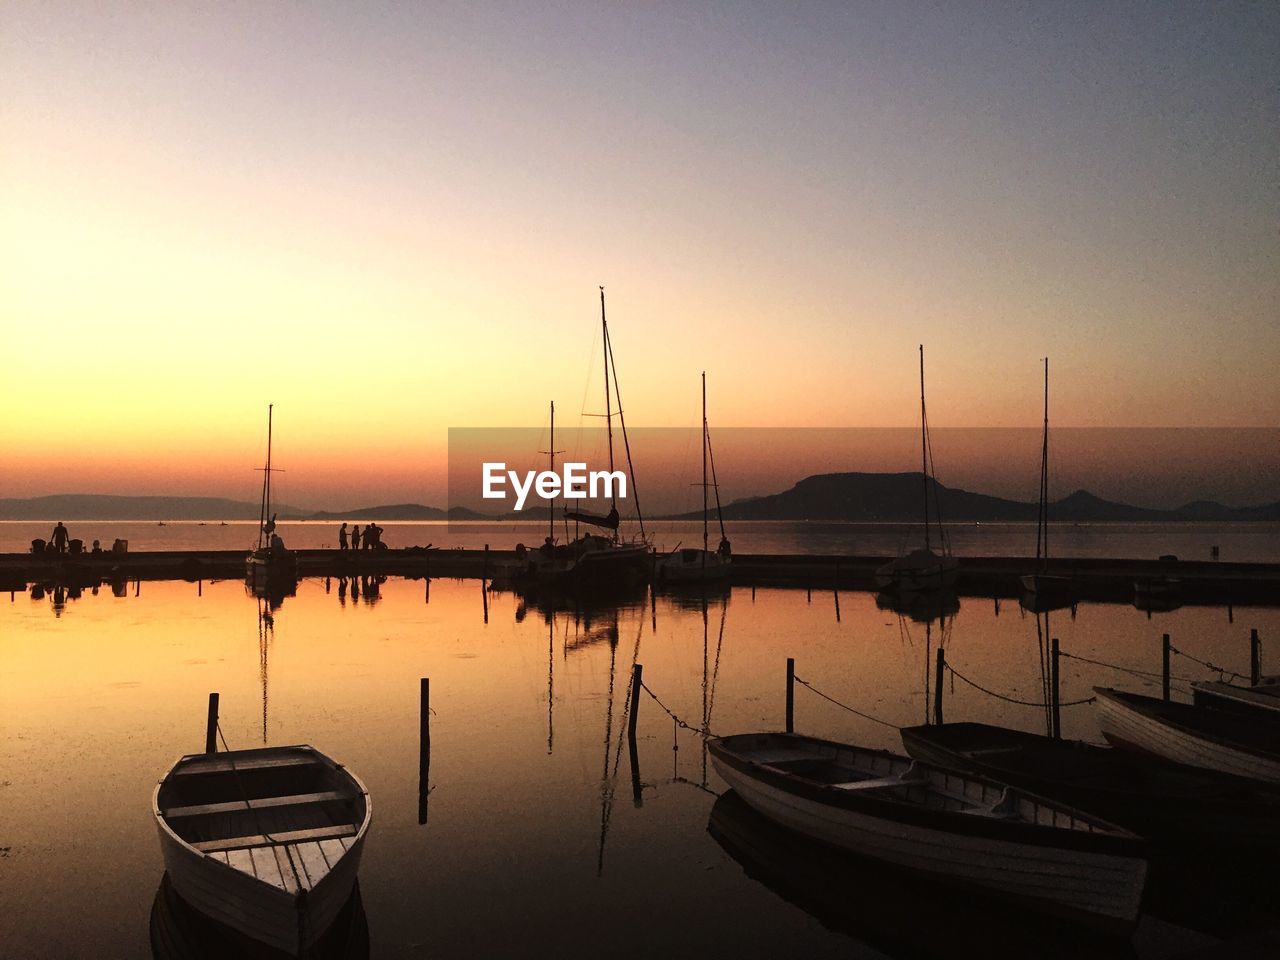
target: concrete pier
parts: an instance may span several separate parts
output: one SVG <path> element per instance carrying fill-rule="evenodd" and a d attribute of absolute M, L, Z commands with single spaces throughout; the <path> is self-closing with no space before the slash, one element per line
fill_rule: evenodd
<path fill-rule="evenodd" d="M 1181 603 L 1210 605 L 1241 603 L 1280 605 L 1280 564 L 1114 559 L 1060 559 L 1051 560 L 1047 573 L 1071 577 L 1078 601 L 1132 601 L 1135 579 L 1173 578 L 1179 581 Z M 51 558 L 22 554 L 0 554 L 0 590 L 20 590 L 30 583 L 171 579 L 197 580 L 241 578 L 245 572 L 243 551 L 142 551 L 120 555 L 107 553 Z M 300 576 L 383 575 L 413 577 L 478 578 L 484 575 L 486 559 L 483 549 L 410 549 L 378 551 L 297 550 Z M 824 555 L 735 554 L 732 581 L 738 585 L 875 590 L 874 571 L 891 558 Z M 1026 557 L 960 557 L 956 592 L 961 596 L 1016 597 L 1020 594 L 1019 576 L 1037 571 L 1036 560 Z M 514 550 L 489 550 L 490 577 L 517 561 Z"/>

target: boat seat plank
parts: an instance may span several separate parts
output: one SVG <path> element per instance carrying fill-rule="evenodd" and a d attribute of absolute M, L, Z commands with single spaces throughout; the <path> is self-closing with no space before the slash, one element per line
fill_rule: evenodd
<path fill-rule="evenodd" d="M 314 757 L 292 755 L 233 760 L 227 759 L 219 759 L 216 754 L 208 759 L 194 761 L 174 771 L 174 777 L 219 773 L 240 772 L 319 765 L 320 761 Z"/>
<path fill-rule="evenodd" d="M 163 816 L 169 819 L 185 818 L 289 806 L 299 806 L 354 799 L 352 794 L 339 791 L 327 791 L 318 793 L 277 796 L 217 803 L 175 807 L 163 811 Z"/>
<path fill-rule="evenodd" d="M 244 850 L 257 847 L 264 847 L 310 840 L 337 839 L 354 837 L 357 831 L 354 825 L 349 823 L 304 830 L 283 831 L 266 835 L 252 835 L 191 843 L 195 849 L 207 854 Z"/>
<path fill-rule="evenodd" d="M 913 786 L 928 786 L 927 778 L 920 777 L 888 776 L 890 777 L 872 778 L 842 783 L 830 784 L 834 788 L 847 791 L 884 789 L 896 787 Z"/>

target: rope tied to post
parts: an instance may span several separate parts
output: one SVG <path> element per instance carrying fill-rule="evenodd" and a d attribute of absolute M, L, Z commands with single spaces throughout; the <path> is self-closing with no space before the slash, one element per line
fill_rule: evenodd
<path fill-rule="evenodd" d="M 1029 701 L 1007 696 L 982 686 L 959 672 L 949 663 L 944 663 L 945 667 L 954 678 L 958 679 L 983 693 L 1003 701 L 1017 705 L 1039 708 L 1043 708 L 1053 705 L 1042 702 Z M 1076 706 L 1094 702 L 1097 697 L 1090 697 L 1072 701 L 1062 701 L 1058 702 L 1058 707 Z M 1060 656 L 1067 655 L 1060 652 Z"/>
<path fill-rule="evenodd" d="M 640 686 L 667 715 L 672 718 L 677 727 L 685 729 L 700 736 L 715 738 L 720 736 L 712 732 L 709 728 L 705 729 L 693 726 L 682 719 L 669 709 L 642 680 Z"/>
<path fill-rule="evenodd" d="M 820 697 L 843 709 L 860 717 L 896 730 L 902 730 L 901 726 L 863 712 L 843 703 L 824 693 L 797 675 L 793 675 L 793 680 L 809 689 Z"/>
<path fill-rule="evenodd" d="M 1200 659 L 1179 649 L 1170 643 L 1169 647 L 1170 651 L 1209 669 L 1219 674 L 1220 677 L 1224 679 L 1228 676 L 1240 680 L 1246 680 L 1251 679 L 1241 674 L 1216 665 L 1208 661 Z"/>

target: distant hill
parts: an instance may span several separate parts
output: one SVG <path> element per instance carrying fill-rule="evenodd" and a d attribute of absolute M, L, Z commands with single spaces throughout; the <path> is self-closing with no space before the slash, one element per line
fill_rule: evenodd
<path fill-rule="evenodd" d="M 0 520 L 258 520 L 261 505 L 222 498 L 150 496 L 121 496 L 82 494 L 62 494 L 41 497 L 0 499 Z M 281 504 L 276 509 L 281 519 L 292 518 L 304 512 L 297 508 Z"/>
<path fill-rule="evenodd" d="M 789 490 L 777 494 L 734 501 L 723 508 L 725 520 L 793 520 L 855 522 L 908 522 L 921 520 L 924 475 L 918 472 L 893 474 L 865 473 L 822 474 L 803 479 Z M 1202 500 L 1174 510 L 1157 510 L 1103 500 L 1082 489 L 1050 505 L 1051 521 L 1099 522 L 1280 520 L 1280 503 L 1247 508 L 1233 508 Z M 930 480 L 944 521 L 1036 521 L 1038 504 L 1017 501 L 951 488 Z M 700 511 L 666 518 L 684 520 L 701 519 Z"/>
<path fill-rule="evenodd" d="M 448 510 L 417 504 L 397 504 L 391 505 L 362 508 L 341 512 L 324 511 L 308 514 L 297 519 L 334 521 L 355 520 L 376 520 L 399 521 L 432 520 L 471 520 L 494 519 L 465 508 L 452 508 Z"/>
<path fill-rule="evenodd" d="M 921 520 L 923 477 L 919 472 L 894 474 L 866 473 L 823 474 L 807 477 L 781 493 L 737 500 L 723 507 L 726 520 L 790 520 L 863 522 L 911 522 Z M 259 504 L 219 498 L 66 494 L 24 499 L 0 499 L 0 520 L 78 521 L 83 520 L 257 520 Z M 1082 489 L 1050 505 L 1050 520 L 1084 522 L 1197 521 L 1280 521 L 1280 502 L 1236 509 L 1209 501 L 1195 501 L 1173 510 L 1158 510 L 1103 500 Z M 540 506 L 500 515 L 483 514 L 460 506 L 446 510 L 413 502 L 336 511 L 311 511 L 288 505 L 278 505 L 278 519 L 337 522 L 442 520 L 475 521 L 510 520 L 535 521 L 548 519 L 547 508 Z M 1038 505 L 947 487 L 933 481 L 944 521 L 1035 521 Z M 654 519 L 684 520 L 702 519 L 700 511 Z"/>

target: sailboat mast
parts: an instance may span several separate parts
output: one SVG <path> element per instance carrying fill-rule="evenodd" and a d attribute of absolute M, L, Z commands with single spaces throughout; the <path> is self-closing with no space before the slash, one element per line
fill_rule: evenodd
<path fill-rule="evenodd" d="M 555 410 L 554 401 L 550 401 L 550 443 L 549 447 L 550 471 L 554 475 L 554 467 L 555 447 L 554 432 Z M 549 505 L 549 542 L 554 541 L 555 532 L 554 521 L 554 499 L 552 499 Z"/>
<path fill-rule="evenodd" d="M 706 391 L 705 371 L 701 374 L 702 406 L 702 477 L 703 521 L 703 534 L 704 556 L 708 548 L 709 543 L 708 526 L 707 442 Z"/>
<path fill-rule="evenodd" d="M 612 413 L 609 371 L 611 353 L 610 349 L 605 308 L 604 287 L 600 285 L 600 293 L 602 328 L 602 336 L 604 363 L 604 380 L 606 404 L 606 425 L 608 442 L 609 462 L 609 473 L 614 473 L 614 457 L 612 427 Z M 616 493 L 611 483 L 612 507 L 616 510 Z"/>
<path fill-rule="evenodd" d="M 1049 392 L 1049 362 L 1047 356 L 1044 360 L 1044 414 L 1042 452 L 1041 491 L 1041 524 L 1042 532 L 1038 533 L 1038 544 L 1037 555 L 1040 559 L 1041 552 L 1040 545 L 1043 540 L 1043 563 L 1047 568 L 1048 554 L 1048 441 L 1049 418 L 1048 414 Z"/>
<path fill-rule="evenodd" d="M 930 549 L 929 512 L 928 506 L 929 488 L 929 480 L 927 456 L 927 437 L 924 374 L 923 344 L 919 348 L 921 417 L 922 459 L 922 467 L 924 498 L 924 515 L 925 549 Z"/>
<path fill-rule="evenodd" d="M 273 413 L 273 404 L 269 404 L 268 442 L 267 455 L 265 489 L 264 512 L 269 518 L 271 501 L 270 480 L 272 468 L 272 435 Z"/>

